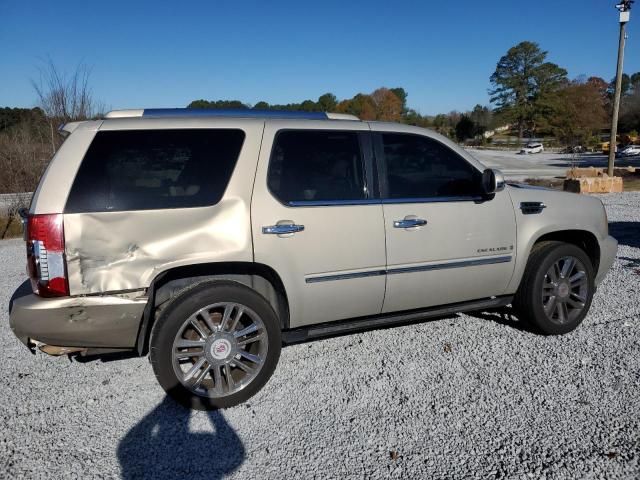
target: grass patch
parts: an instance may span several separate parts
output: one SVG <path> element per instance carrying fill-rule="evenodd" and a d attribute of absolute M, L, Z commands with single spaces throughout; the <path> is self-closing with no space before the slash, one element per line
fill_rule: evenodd
<path fill-rule="evenodd" d="M 640 191 L 640 169 L 636 169 L 635 171 L 626 171 L 623 169 L 619 169 L 621 170 L 616 170 L 616 175 L 623 177 L 623 188 L 625 192 L 635 192 Z"/>
<path fill-rule="evenodd" d="M 4 215 L 0 215 L 0 238 L 2 239 L 15 238 L 22 237 L 23 233 L 20 218 L 16 216 L 11 217 Z"/>
<path fill-rule="evenodd" d="M 623 188 L 625 192 L 635 192 L 640 191 L 640 177 L 636 177 L 636 178 L 623 179 Z"/>

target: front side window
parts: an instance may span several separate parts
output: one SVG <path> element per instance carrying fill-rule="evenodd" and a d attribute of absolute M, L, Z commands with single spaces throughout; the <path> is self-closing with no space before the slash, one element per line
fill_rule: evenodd
<path fill-rule="evenodd" d="M 384 133 L 380 135 L 386 173 L 387 198 L 394 199 L 413 198 L 456 197 L 476 196 L 481 193 L 481 173 L 447 146 L 431 138 L 418 135 L 406 134 Z"/>
<path fill-rule="evenodd" d="M 298 202 L 349 201 L 366 199 L 366 194 L 363 161 L 357 132 L 304 130 L 300 131 L 286 130 L 278 133 L 275 139 L 270 161 L 267 181 L 269 189 L 274 196 L 284 204 L 290 204 Z"/>
<path fill-rule="evenodd" d="M 209 206 L 220 202 L 229 181 L 241 149 L 245 135 L 242 130 L 230 129 L 176 129 L 172 130 L 131 130 L 98 132 L 87 152 L 74 181 L 65 209 L 66 213 L 161 209 Z"/>

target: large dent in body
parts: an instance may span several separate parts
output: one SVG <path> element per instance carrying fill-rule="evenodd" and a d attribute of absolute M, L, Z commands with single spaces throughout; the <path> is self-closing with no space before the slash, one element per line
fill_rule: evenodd
<path fill-rule="evenodd" d="M 134 348 L 143 311 L 148 298 L 138 292 L 119 295 L 100 295 L 80 297 L 42 298 L 31 293 L 15 293 L 12 302 L 12 307 L 10 315 L 10 327 L 21 341 L 28 346 L 31 340 L 51 345 L 74 347 L 97 347 Z"/>
<path fill-rule="evenodd" d="M 241 199 L 227 197 L 218 204 L 211 207 L 180 209 L 71 214 L 64 217 L 67 270 L 71 294 L 75 295 L 146 288 L 159 273 L 170 268 L 185 265 L 221 261 L 252 261 L 252 250 L 249 211 L 249 205 Z"/>

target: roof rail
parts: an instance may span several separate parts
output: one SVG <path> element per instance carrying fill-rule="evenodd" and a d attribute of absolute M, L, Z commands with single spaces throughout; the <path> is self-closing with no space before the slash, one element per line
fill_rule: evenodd
<path fill-rule="evenodd" d="M 115 110 L 110 112 L 105 115 L 105 119 L 138 117 L 155 118 L 178 117 L 231 117 L 254 118 L 289 119 L 330 120 L 352 120 L 359 121 L 358 117 L 349 114 L 317 112 L 295 111 L 265 110 L 243 109 L 203 109 L 181 108 L 155 108 L 153 109 L 143 109 Z"/>

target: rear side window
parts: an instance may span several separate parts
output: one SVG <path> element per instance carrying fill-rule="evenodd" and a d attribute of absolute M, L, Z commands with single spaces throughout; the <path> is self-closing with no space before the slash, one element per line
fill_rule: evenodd
<path fill-rule="evenodd" d="M 97 133 L 77 173 L 64 212 L 69 213 L 163 209 L 210 206 L 220 201 L 229 182 L 245 137 L 243 130 L 227 129 L 179 129 L 173 130 L 146 130 L 102 131 Z"/>
<path fill-rule="evenodd" d="M 418 135 L 385 133 L 380 135 L 384 154 L 386 173 L 387 197 L 392 199 L 409 198 L 426 198 L 460 196 L 474 196 L 480 194 L 481 178 L 481 173 L 451 149 L 443 144 L 430 138 Z"/>
<path fill-rule="evenodd" d="M 272 194 L 283 203 L 362 200 L 366 198 L 363 160 L 357 132 L 305 130 L 307 131 L 282 131 L 277 134 L 271 156 L 268 174 L 268 187 Z"/>

